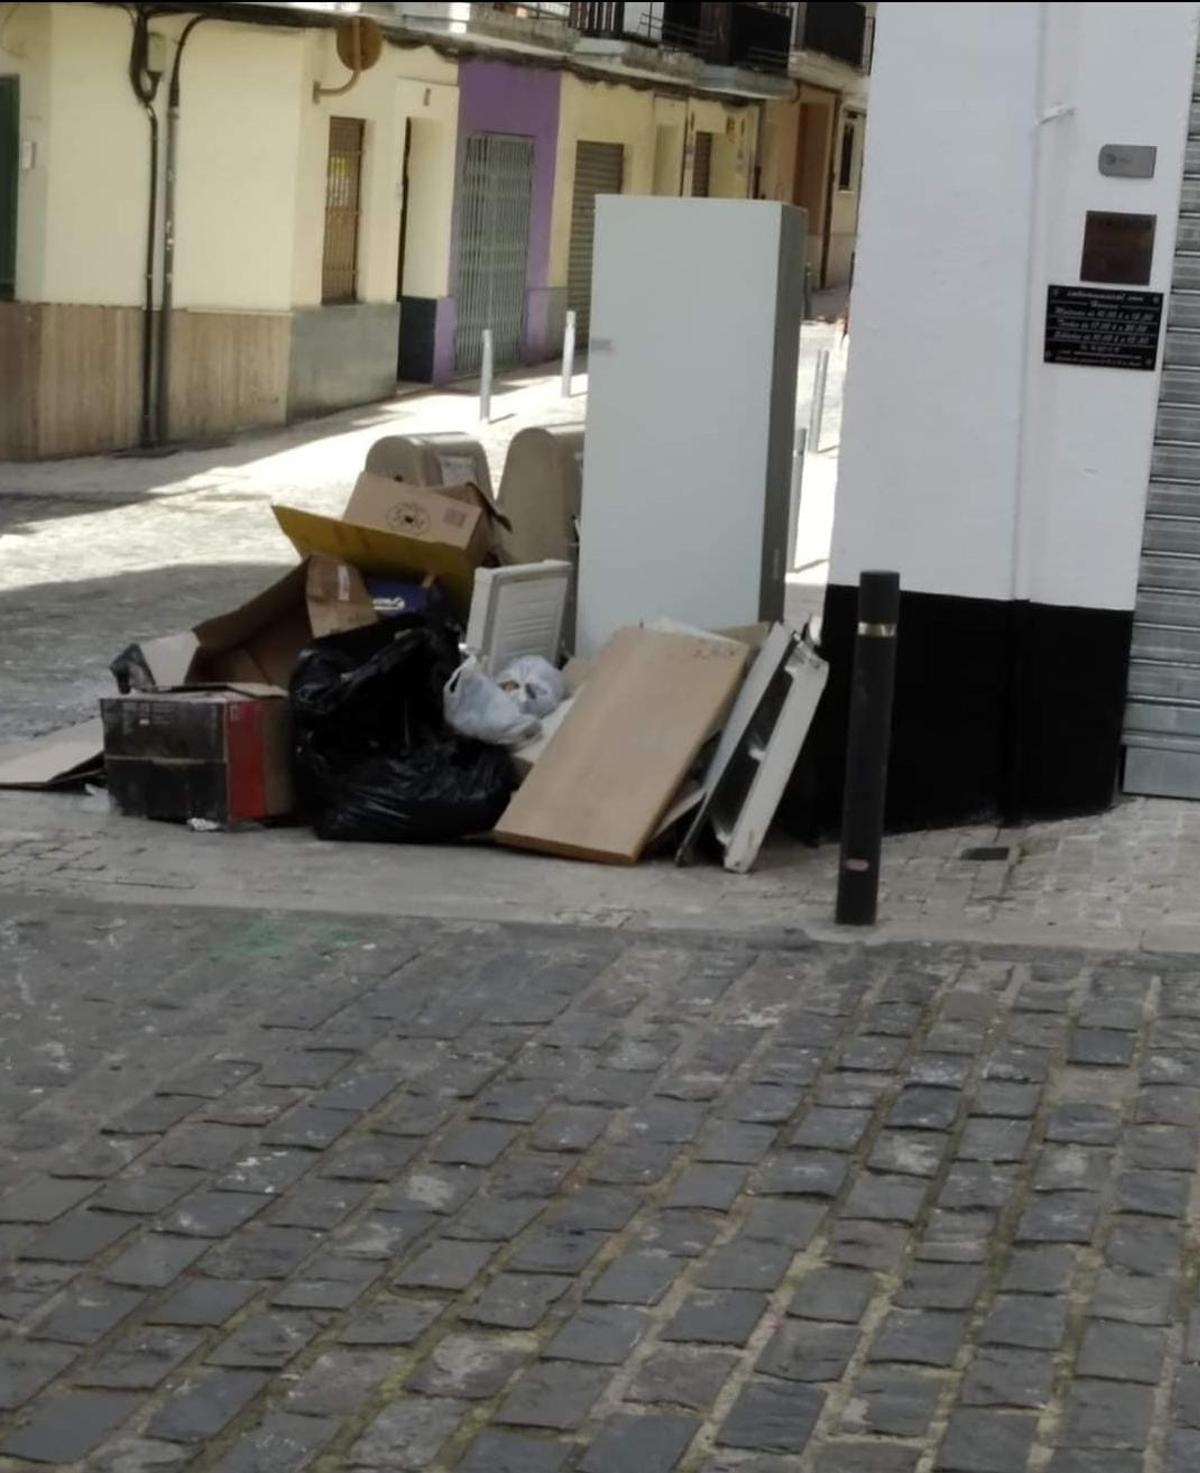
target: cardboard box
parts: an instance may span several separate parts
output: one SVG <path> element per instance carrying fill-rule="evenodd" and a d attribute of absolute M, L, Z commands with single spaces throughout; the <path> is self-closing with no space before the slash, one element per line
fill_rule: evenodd
<path fill-rule="evenodd" d="M 182 821 L 198 819 L 224 826 L 287 814 L 293 808 L 290 707 L 285 694 L 271 685 L 227 684 L 122 695 L 101 700 L 107 783 L 114 805 L 125 815 Z"/>
<path fill-rule="evenodd" d="M 635 863 L 667 815 L 709 734 L 720 728 L 740 686 L 749 652 L 745 646 L 730 640 L 628 627 L 616 633 L 596 660 L 588 678 L 496 827 L 493 835 L 502 844 L 570 857 L 613 863 Z"/>
<path fill-rule="evenodd" d="M 315 637 L 377 621 L 375 611 L 359 572 L 331 559 L 313 557 L 304 561 L 239 608 L 200 623 L 190 631 L 132 645 L 111 666 L 122 691 L 164 689 L 201 683 L 252 683 L 286 689 L 298 655 Z"/>
<path fill-rule="evenodd" d="M 99 779 L 103 776 L 103 738 L 100 720 L 94 718 L 77 725 L 0 748 L 0 789 L 46 790 L 62 787 L 79 787 L 92 778 Z"/>
<path fill-rule="evenodd" d="M 481 490 L 471 483 L 433 488 L 421 487 L 366 472 L 360 475 L 342 517 L 332 517 L 282 505 L 272 507 L 280 527 L 301 555 L 320 553 L 339 559 L 368 575 L 432 574 L 440 581 L 457 610 L 465 617 L 470 606 L 475 569 L 497 551 L 499 526 L 507 525 Z"/>

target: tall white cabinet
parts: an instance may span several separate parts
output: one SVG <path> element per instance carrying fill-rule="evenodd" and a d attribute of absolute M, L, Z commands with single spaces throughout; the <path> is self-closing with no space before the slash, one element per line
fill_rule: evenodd
<path fill-rule="evenodd" d="M 806 228 L 804 210 L 766 201 L 609 196 L 598 199 L 593 273 L 587 423 L 581 524 L 577 649 L 593 654 L 619 626 L 663 616 L 709 629 L 782 617 L 788 559 L 787 535 Z"/>

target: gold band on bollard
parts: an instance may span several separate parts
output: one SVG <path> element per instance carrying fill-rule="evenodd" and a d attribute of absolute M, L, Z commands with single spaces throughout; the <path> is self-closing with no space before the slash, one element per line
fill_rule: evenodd
<path fill-rule="evenodd" d="M 884 638 L 895 638 L 897 626 L 891 623 L 860 622 L 857 626 L 857 635 L 862 636 Z"/>

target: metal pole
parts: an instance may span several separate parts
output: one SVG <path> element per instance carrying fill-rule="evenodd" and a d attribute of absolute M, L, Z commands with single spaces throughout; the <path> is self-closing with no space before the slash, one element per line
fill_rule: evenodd
<path fill-rule="evenodd" d="M 480 423 L 489 423 L 491 416 L 491 403 L 493 372 L 493 331 L 489 328 L 482 331 L 482 354 L 479 397 L 480 401 Z"/>
<path fill-rule="evenodd" d="M 173 266 L 175 250 L 175 214 L 177 141 L 180 110 L 177 95 L 172 88 L 167 114 L 164 204 L 163 218 L 162 277 L 158 331 L 158 356 L 156 374 L 156 442 L 165 445 L 170 437 L 170 364 L 173 308 Z"/>
<path fill-rule="evenodd" d="M 872 925 L 876 919 L 894 689 L 900 582 L 896 572 L 864 571 L 860 577 L 857 632 L 850 699 L 836 921 L 846 925 Z"/>
<path fill-rule="evenodd" d="M 819 349 L 815 367 L 808 439 L 813 454 L 819 453 L 823 417 L 829 359 L 829 349 Z"/>
<path fill-rule="evenodd" d="M 801 426 L 796 426 L 789 505 L 788 555 L 786 565 L 788 571 L 794 571 L 796 567 L 796 558 L 799 512 L 802 494 L 804 464 L 807 436 L 807 430 Z"/>
<path fill-rule="evenodd" d="M 568 399 L 571 395 L 573 378 L 576 335 L 576 311 L 571 309 L 566 312 L 562 360 L 561 396 Z"/>

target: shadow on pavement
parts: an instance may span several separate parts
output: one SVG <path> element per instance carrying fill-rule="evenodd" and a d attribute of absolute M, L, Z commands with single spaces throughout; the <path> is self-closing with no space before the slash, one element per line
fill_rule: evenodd
<path fill-rule="evenodd" d="M 0 650 L 0 743 L 28 737 L 93 716 L 98 697 L 116 688 L 107 666 L 128 643 L 188 628 L 205 618 L 232 609 L 278 578 L 284 569 L 280 564 L 197 563 L 162 567 L 104 578 L 54 583 L 0 593 L 0 628 L 5 634 Z"/>

